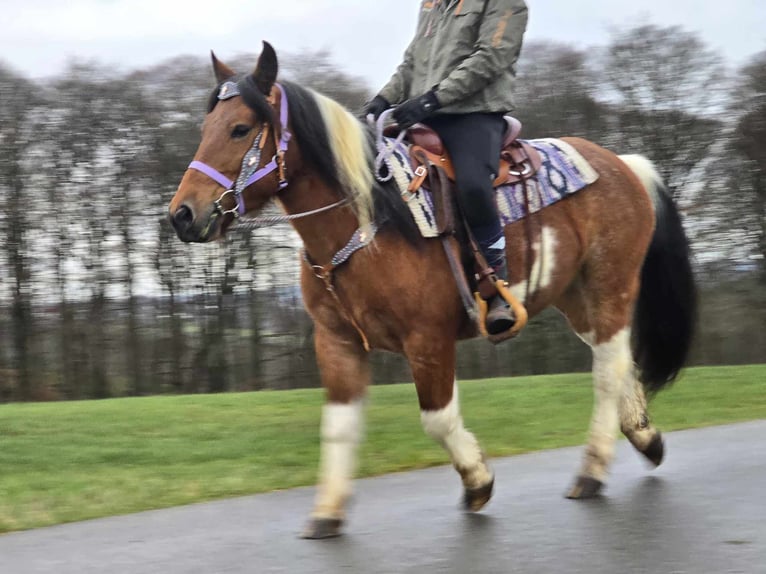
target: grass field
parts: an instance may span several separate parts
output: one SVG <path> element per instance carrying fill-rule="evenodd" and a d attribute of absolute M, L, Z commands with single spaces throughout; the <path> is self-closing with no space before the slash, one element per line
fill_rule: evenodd
<path fill-rule="evenodd" d="M 319 389 L 239 394 L 179 396 L 58 403 L 0 405 L 0 532 L 312 484 L 315 479 L 319 444 L 318 427 L 323 395 Z M 461 403 L 467 427 L 474 431 L 490 457 L 581 444 L 585 438 L 591 409 L 592 389 L 589 374 L 575 374 L 461 382 Z M 664 431 L 766 418 L 766 365 L 688 369 L 675 386 L 657 396 L 650 409 L 654 422 Z M 414 385 L 372 387 L 367 410 L 367 432 L 360 459 L 360 475 L 364 476 L 447 463 L 446 454 L 421 431 Z"/>

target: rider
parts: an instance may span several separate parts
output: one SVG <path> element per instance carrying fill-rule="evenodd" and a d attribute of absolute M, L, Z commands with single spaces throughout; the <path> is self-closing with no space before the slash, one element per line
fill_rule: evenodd
<path fill-rule="evenodd" d="M 394 104 L 393 117 L 403 129 L 421 121 L 438 133 L 453 162 L 461 207 L 485 257 L 499 278 L 507 280 L 505 241 L 494 198 L 493 181 L 496 177 L 506 124 L 502 116 L 514 108 L 512 93 L 515 77 L 515 68 L 527 22 L 528 12 L 525 0 L 427 0 L 422 2 L 416 34 L 405 52 L 403 61 L 387 84 L 365 107 L 365 115 L 372 114 L 375 118 Z M 513 320 L 510 310 L 499 295 L 488 302 L 487 331 L 492 334 L 504 332 L 512 326 Z"/>

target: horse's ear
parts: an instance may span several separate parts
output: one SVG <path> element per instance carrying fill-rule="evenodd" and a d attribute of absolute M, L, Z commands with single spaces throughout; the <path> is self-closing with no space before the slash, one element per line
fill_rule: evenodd
<path fill-rule="evenodd" d="M 278 70 L 278 63 L 276 54 L 273 48 L 269 43 L 264 41 L 263 44 L 263 50 L 260 56 L 255 70 L 252 75 L 258 89 L 264 94 L 268 96 L 271 92 L 272 87 L 276 81 Z"/>
<path fill-rule="evenodd" d="M 228 66 L 222 62 L 218 60 L 213 51 L 211 49 L 211 55 L 212 63 L 216 79 L 219 84 L 231 78 L 237 74 Z"/>

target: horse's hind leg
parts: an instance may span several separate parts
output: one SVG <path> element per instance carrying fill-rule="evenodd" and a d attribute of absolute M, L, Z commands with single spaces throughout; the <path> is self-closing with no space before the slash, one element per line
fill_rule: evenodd
<path fill-rule="evenodd" d="M 591 334 L 581 334 L 583 339 L 592 339 L 594 388 L 594 404 L 588 441 L 585 451 L 582 467 L 574 485 L 567 495 L 568 498 L 589 498 L 598 494 L 605 482 L 613 456 L 619 417 L 618 408 L 623 389 L 632 369 L 632 358 L 630 348 L 630 329 L 626 326 L 606 338 L 598 339 Z"/>
<path fill-rule="evenodd" d="M 360 343 L 339 336 L 318 325 L 315 332 L 315 346 L 322 382 L 327 394 L 327 401 L 323 408 L 321 429 L 320 474 L 315 503 L 310 522 L 302 536 L 306 538 L 326 538 L 338 535 L 345 517 L 345 505 L 352 492 L 352 479 L 356 464 L 356 450 L 362 434 L 363 412 L 363 400 L 370 378 L 367 356 Z"/>
<path fill-rule="evenodd" d="M 605 482 L 614 453 L 614 448 L 618 426 L 636 449 L 657 466 L 662 461 L 664 450 L 661 434 L 649 422 L 644 391 L 640 382 L 637 378 L 630 345 L 629 311 L 633 306 L 618 303 L 598 308 L 599 312 L 583 312 L 590 306 L 584 303 L 584 297 L 569 297 L 569 305 L 561 306 L 578 335 L 593 349 L 594 404 L 588 441 L 581 470 L 567 497 L 575 499 L 589 498 L 597 495 Z M 626 295 L 622 301 L 630 300 Z"/>
<path fill-rule="evenodd" d="M 657 467 L 662 462 L 664 454 L 664 445 L 661 434 L 650 422 L 647 412 L 647 403 L 642 383 L 632 373 L 625 384 L 619 405 L 620 426 L 623 433 L 637 450 L 641 453 L 653 464 Z"/>
<path fill-rule="evenodd" d="M 487 464 L 476 437 L 464 427 L 459 407 L 458 388 L 454 377 L 455 345 L 453 341 L 445 341 L 441 345 L 433 341 L 425 341 L 419 336 L 419 342 L 407 344 L 406 352 L 413 374 L 418 394 L 421 411 L 421 421 L 424 431 L 441 445 L 448 453 L 454 467 L 460 474 L 464 488 L 464 505 L 467 510 L 479 511 L 491 498 L 494 481 L 494 476 Z"/>
<path fill-rule="evenodd" d="M 616 267 L 591 268 L 590 282 L 580 282 L 562 297 L 559 307 L 566 315 L 575 331 L 592 348 L 593 358 L 594 402 L 589 435 L 581 469 L 574 485 L 566 496 L 570 498 L 589 498 L 598 494 L 606 480 L 614 452 L 617 431 L 620 425 L 620 405 L 624 395 L 626 385 L 632 385 L 634 369 L 632 353 L 630 344 L 633 303 L 638 292 L 638 279 L 623 277 L 609 271 Z"/>

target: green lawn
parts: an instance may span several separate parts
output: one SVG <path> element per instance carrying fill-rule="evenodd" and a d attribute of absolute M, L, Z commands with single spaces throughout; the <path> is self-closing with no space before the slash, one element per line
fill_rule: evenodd
<path fill-rule="evenodd" d="M 0 405 L 0 532 L 311 484 L 315 481 L 318 452 L 318 425 L 323 396 L 320 390 L 164 397 L 59 403 Z M 591 409 L 592 389 L 588 373 L 463 382 L 461 386 L 461 403 L 467 426 L 476 433 L 485 450 L 493 457 L 583 443 Z M 654 421 L 663 431 L 766 418 L 766 365 L 689 369 L 675 386 L 655 398 L 651 410 Z M 445 453 L 422 434 L 414 385 L 372 387 L 367 412 L 367 435 L 361 454 L 361 476 L 448 463 Z"/>

